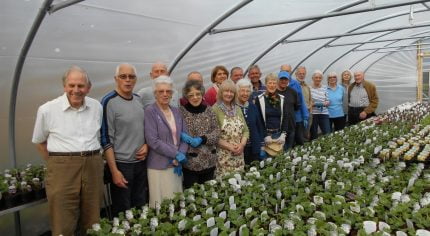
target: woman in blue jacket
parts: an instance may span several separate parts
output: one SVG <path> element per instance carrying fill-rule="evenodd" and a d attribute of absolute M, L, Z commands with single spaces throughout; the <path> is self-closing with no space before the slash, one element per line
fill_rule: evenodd
<path fill-rule="evenodd" d="M 245 164 L 248 165 L 252 162 L 266 157 L 266 153 L 262 148 L 264 145 L 264 131 L 263 124 L 260 117 L 256 106 L 251 102 L 249 102 L 252 91 L 252 86 L 251 82 L 247 79 L 241 79 L 236 83 L 237 89 L 237 104 L 241 109 L 247 124 L 248 128 L 250 132 L 250 136 L 244 149 L 244 156 Z"/>

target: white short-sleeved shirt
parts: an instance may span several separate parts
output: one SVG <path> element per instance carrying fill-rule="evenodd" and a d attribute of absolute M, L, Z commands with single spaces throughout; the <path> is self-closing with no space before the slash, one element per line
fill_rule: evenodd
<path fill-rule="evenodd" d="M 69 102 L 65 92 L 63 95 L 40 106 L 38 110 L 33 135 L 32 142 L 37 144 L 47 141 L 47 150 L 50 152 L 75 152 L 95 150 L 100 149 L 99 134 L 102 118 L 102 108 L 100 103 L 93 98 L 85 97 L 84 104 L 78 109 L 72 107 Z"/>

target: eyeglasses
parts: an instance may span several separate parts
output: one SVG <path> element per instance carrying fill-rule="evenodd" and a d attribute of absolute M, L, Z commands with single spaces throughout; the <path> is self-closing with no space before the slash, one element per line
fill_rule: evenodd
<path fill-rule="evenodd" d="M 137 78 L 136 75 L 130 74 L 121 74 L 116 76 L 122 80 L 126 80 L 128 78 L 131 80 L 135 80 Z"/>
<path fill-rule="evenodd" d="M 189 99 L 193 98 L 194 97 L 198 98 L 202 97 L 202 93 L 195 93 L 193 94 L 188 94 L 185 96 Z"/>
<path fill-rule="evenodd" d="M 171 90 L 157 90 L 156 93 L 160 94 L 164 94 L 164 93 L 168 94 L 172 94 L 174 92 Z"/>

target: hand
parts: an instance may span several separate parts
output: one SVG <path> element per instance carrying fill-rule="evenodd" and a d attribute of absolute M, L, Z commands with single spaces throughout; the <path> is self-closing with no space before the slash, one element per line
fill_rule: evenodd
<path fill-rule="evenodd" d="M 148 152 L 148 146 L 147 144 L 143 144 L 136 152 L 136 159 L 139 160 L 145 160 L 146 157 Z"/>
<path fill-rule="evenodd" d="M 191 142 L 189 144 L 194 148 L 196 148 L 201 145 L 201 144 L 203 140 L 201 137 L 194 137 L 196 138 L 191 138 Z"/>
<path fill-rule="evenodd" d="M 184 164 L 187 162 L 187 159 L 185 155 L 181 152 L 177 152 L 176 156 L 175 157 L 175 158 L 179 163 Z"/>
<path fill-rule="evenodd" d="M 181 132 L 181 133 L 180 137 L 182 141 L 187 143 L 188 144 L 192 143 L 191 142 L 192 137 L 186 133 L 185 132 Z"/>
<path fill-rule="evenodd" d="M 359 118 L 362 120 L 366 119 L 367 115 L 368 114 L 364 111 L 363 111 L 359 114 Z"/>
<path fill-rule="evenodd" d="M 264 142 L 267 144 L 273 143 L 274 141 L 271 136 L 267 136 L 264 138 Z"/>
<path fill-rule="evenodd" d="M 329 107 L 330 102 L 328 101 L 324 101 L 323 104 L 323 106 L 327 107 L 328 105 Z"/>
<path fill-rule="evenodd" d="M 113 172 L 112 173 L 112 182 L 117 186 L 121 188 L 128 188 L 127 186 L 128 182 L 124 177 L 122 173 L 118 170 L 117 170 Z"/>
<path fill-rule="evenodd" d="M 309 126 L 308 121 L 309 120 L 303 120 L 304 128 L 306 131 L 308 128 L 308 124 Z"/>
<path fill-rule="evenodd" d="M 242 154 L 244 149 L 244 145 L 240 144 L 237 144 L 237 146 L 236 144 L 233 152 L 233 155 L 237 156 L 238 155 Z"/>
<path fill-rule="evenodd" d="M 314 106 L 318 108 L 320 108 L 324 106 L 325 105 L 321 102 L 317 102 L 313 104 L 315 105 Z"/>
<path fill-rule="evenodd" d="M 174 173 L 178 175 L 178 176 L 182 176 L 182 167 L 180 164 L 175 167 L 174 168 Z"/>
<path fill-rule="evenodd" d="M 283 132 L 278 139 L 274 140 L 275 141 L 280 144 L 284 144 L 285 142 L 286 137 L 286 133 Z"/>
<path fill-rule="evenodd" d="M 267 153 L 262 149 L 261 148 L 259 155 L 259 159 L 262 160 L 266 158 L 267 158 Z"/>

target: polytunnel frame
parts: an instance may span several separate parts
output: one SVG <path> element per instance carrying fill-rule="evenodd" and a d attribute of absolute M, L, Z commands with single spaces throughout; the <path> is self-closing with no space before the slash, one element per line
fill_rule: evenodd
<path fill-rule="evenodd" d="M 53 0 L 45 0 L 40 9 L 30 30 L 19 56 L 15 69 L 11 92 L 9 115 L 9 156 L 14 167 L 16 167 L 15 131 L 16 100 L 19 82 L 22 68 L 29 50 L 36 34 L 47 12 L 51 14 L 58 10 L 85 0 L 70 0 L 52 5 Z M 427 8 L 430 7 L 424 3 L 430 0 L 418 0 L 414 1 L 383 5 L 382 6 L 346 11 L 342 11 L 349 8 L 368 2 L 367 0 L 360 0 L 339 7 L 329 11 L 328 13 L 311 16 L 292 19 L 286 21 L 282 21 L 243 27 L 241 28 L 245 29 L 283 24 L 312 20 L 302 25 L 291 32 L 274 43 L 262 53 L 254 59 L 245 72 L 247 73 L 249 67 L 258 61 L 277 46 L 288 38 L 322 19 L 339 16 L 379 10 L 396 7 L 421 3 Z M 254 0 L 245 0 L 240 3 L 222 15 L 214 21 L 207 27 L 182 51 L 175 58 L 169 69 L 170 74 L 174 70 L 176 66 L 185 55 L 205 36 L 209 33 L 211 34 L 224 32 L 228 31 L 239 30 L 241 27 L 234 29 L 213 29 L 218 25 L 241 8 Z M 298 67 L 296 66 L 293 71 Z"/>
<path fill-rule="evenodd" d="M 388 4 L 383 6 L 363 9 L 359 9 L 345 12 L 340 12 L 346 9 L 368 2 L 369 1 L 363 0 L 365 1 L 358 1 L 341 6 L 332 10 L 328 11 L 328 13 L 307 17 L 303 17 L 289 20 L 285 21 L 280 21 L 271 23 L 259 24 L 249 26 L 245 26 L 232 28 L 218 29 L 214 29 L 211 33 L 220 33 L 240 30 L 263 27 L 272 26 L 281 24 L 285 24 L 304 21 L 311 20 L 311 21 L 300 26 L 285 36 L 280 39 L 276 41 L 270 46 L 256 57 L 246 68 L 244 75 L 247 75 L 248 69 L 271 51 L 276 47 L 287 39 L 300 31 L 317 22 L 322 19 L 339 16 L 346 15 L 355 14 L 365 12 L 380 10 L 402 6 L 416 4 L 420 3 L 424 4 L 429 1 L 418 1 L 406 2 L 394 4 Z M 293 71 L 298 67 L 296 66 Z"/>
<path fill-rule="evenodd" d="M 16 101 L 19 83 L 24 63 L 31 46 L 40 26 L 42 23 L 47 13 L 51 14 L 61 9 L 82 1 L 84 0 L 70 0 L 66 1 L 53 5 L 52 4 L 53 0 L 45 0 L 42 4 L 28 33 L 21 50 L 15 67 L 11 90 L 9 110 L 9 133 L 8 131 L 9 139 L 9 157 L 13 167 L 17 168 L 16 157 L 15 134 Z M 15 235 L 22 236 L 20 217 L 20 211 L 14 212 L 15 231 Z"/>
<path fill-rule="evenodd" d="M 372 40 L 380 38 L 389 34 L 391 34 L 399 31 L 400 30 L 396 30 L 394 31 L 388 32 L 385 34 L 380 35 L 376 36 L 373 38 L 368 40 L 367 42 L 357 43 L 357 46 L 354 47 L 350 49 L 327 65 L 323 72 L 324 73 L 334 64 L 342 58 L 359 47 L 363 46 L 367 43 L 372 42 Z M 399 13 L 380 18 L 376 20 L 363 24 L 352 30 L 353 31 L 366 27 L 373 24 L 379 23 L 383 21 L 389 20 L 409 14 L 409 10 L 408 12 Z M 339 38 L 336 38 L 326 43 L 323 47 L 326 48 L 334 41 L 338 39 Z M 420 9 L 415 12 L 415 13 L 419 13 L 429 11 L 430 9 Z M 314 53 L 309 55 L 311 56 L 315 54 L 315 53 L 319 51 L 319 50 Z M 355 64 L 349 68 L 350 69 L 354 66 L 355 66 Z"/>
<path fill-rule="evenodd" d="M 419 25 L 409 26 L 398 27 L 388 28 L 376 30 L 372 30 L 361 32 L 353 32 L 355 31 L 376 23 L 377 23 L 393 18 L 390 16 L 387 17 L 381 18 L 380 19 L 363 24 L 343 34 L 333 35 L 318 37 L 302 39 L 288 41 L 289 43 L 294 42 L 309 41 L 319 39 L 330 38 L 334 38 L 322 44 L 319 48 L 318 48 L 314 50 L 302 59 L 296 66 L 293 70 L 292 72 L 294 72 L 297 68 L 297 67 L 303 63 L 312 56 L 324 48 L 329 44 L 343 37 L 364 34 L 377 33 L 387 31 L 398 32 L 399 30 L 417 28 L 422 27 L 426 27 L 430 26 L 430 24 Z"/>
<path fill-rule="evenodd" d="M 61 9 L 83 1 L 85 0 L 69 0 L 53 5 L 52 4 L 53 0 L 45 0 L 42 4 L 29 31 L 19 55 L 15 68 L 11 91 L 9 111 L 9 157 L 12 163 L 13 167 L 16 167 L 15 127 L 16 107 L 16 101 L 19 83 L 24 63 L 27 55 L 40 26 L 44 19 L 47 12 L 51 14 Z M 313 20 L 304 24 L 290 33 L 278 40 L 255 59 L 250 65 L 254 64 L 277 46 L 288 38 L 320 20 L 325 18 L 378 10 L 390 8 L 389 5 L 367 9 L 363 9 L 347 12 L 341 12 L 341 11 L 369 1 L 365 0 L 360 0 L 337 8 L 321 15 L 298 19 L 295 19 L 295 22 L 310 20 Z M 211 24 L 202 32 L 182 51 L 178 55 L 170 67 L 169 72 L 172 72 L 181 59 L 205 36 L 209 33 L 218 33 L 221 31 L 213 29 L 231 15 L 253 0 L 244 0 L 235 7 L 225 13 Z M 19 212 L 15 212 L 15 231 L 17 235 L 21 235 L 20 221 Z M 406 5 L 412 5 L 418 3 L 422 3 L 426 8 L 430 9 L 423 0 L 404 3 L 395 4 L 391 7 L 396 7 Z M 266 26 L 258 26 L 262 28 Z"/>
<path fill-rule="evenodd" d="M 350 67 L 350 69 L 357 65 L 359 63 L 363 60 L 377 52 L 379 50 L 374 50 L 374 51 L 366 55 L 358 60 L 357 62 L 353 63 Z M 430 32 L 430 30 L 420 32 L 411 34 L 412 35 L 417 35 L 426 33 Z M 370 67 L 370 66 L 374 64 L 374 62 L 379 61 L 379 59 L 377 59 L 368 66 L 364 71 L 365 73 Z M 393 40 L 394 42 L 384 45 L 387 46 L 388 46 L 394 43 L 401 41 L 400 39 L 396 40 Z M 422 36 L 421 39 L 430 37 L 430 36 Z M 387 53 L 389 53 L 388 51 Z"/>
<path fill-rule="evenodd" d="M 374 40 L 376 39 L 392 33 L 395 33 L 393 32 L 387 32 L 386 34 L 380 35 L 368 40 L 368 41 L 363 42 L 349 43 L 343 44 L 327 45 L 326 48 L 329 47 L 345 46 L 350 45 L 359 45 L 360 43 L 360 46 L 371 43 L 388 42 L 396 41 L 397 42 L 405 40 L 416 39 L 422 39 L 430 37 L 430 35 L 422 36 L 415 36 L 400 38 L 395 38 L 379 40 Z M 343 57 L 347 55 L 350 52 L 357 48 L 352 48 L 354 49 L 349 50 L 331 62 L 323 71 L 324 74 L 334 63 L 335 63 Z M 368 56 L 369 56 L 373 53 L 370 53 L 352 65 L 349 69 L 353 67 Z M 417 35 L 426 33 L 430 32 L 430 30 L 426 31 L 412 34 L 410 35 Z"/>

